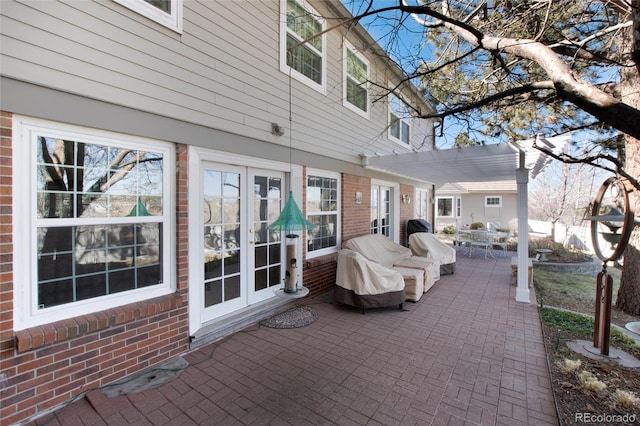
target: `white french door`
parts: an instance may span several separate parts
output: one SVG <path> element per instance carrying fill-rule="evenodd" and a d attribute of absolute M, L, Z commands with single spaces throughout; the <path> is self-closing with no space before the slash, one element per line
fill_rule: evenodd
<path fill-rule="evenodd" d="M 284 205 L 284 191 L 285 175 L 281 172 L 255 169 L 249 169 L 249 181 L 253 191 L 249 196 L 252 208 L 249 209 L 247 222 L 250 227 L 249 232 L 249 269 L 253 275 L 249 280 L 248 303 L 252 304 L 274 296 L 274 287 L 283 284 L 284 275 L 286 267 L 283 263 L 285 257 L 284 252 L 285 248 L 281 236 L 281 232 L 268 230 L 268 225 L 277 219 Z"/>
<path fill-rule="evenodd" d="M 384 235 L 388 238 L 391 238 L 392 222 L 392 188 L 388 186 L 373 184 L 371 190 L 371 212 L 370 233 L 375 234 L 380 234 Z"/>
<path fill-rule="evenodd" d="M 200 251 L 201 276 L 189 280 L 196 279 L 197 297 L 200 301 L 200 324 L 274 296 L 274 287 L 282 284 L 284 276 L 284 249 L 279 232 L 268 231 L 267 226 L 279 216 L 283 204 L 285 176 L 284 172 L 266 170 L 208 162 L 201 162 L 201 194 L 199 198 L 203 214 L 201 222 L 203 241 Z M 190 250 L 198 250 L 197 247 L 190 246 Z M 195 290 L 192 283 L 190 290 Z"/>

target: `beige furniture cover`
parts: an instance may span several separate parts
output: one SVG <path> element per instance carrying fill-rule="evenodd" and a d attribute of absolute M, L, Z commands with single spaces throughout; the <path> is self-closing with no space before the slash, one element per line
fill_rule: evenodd
<path fill-rule="evenodd" d="M 451 274 L 454 272 L 456 259 L 456 252 L 454 248 L 449 246 L 441 241 L 434 235 L 430 233 L 417 232 L 419 233 L 414 233 L 409 236 L 409 247 L 414 255 L 424 257 L 438 261 L 440 265 L 440 274 Z"/>
<path fill-rule="evenodd" d="M 435 277 L 439 275 L 439 264 L 434 260 L 413 255 L 410 249 L 394 242 L 382 235 L 378 234 L 369 234 L 353 238 L 343 243 L 343 248 L 355 251 L 363 255 L 371 261 L 379 264 L 388 268 L 393 267 L 402 267 L 407 268 L 420 269 L 424 271 L 424 276 L 423 293 L 431 288 L 435 282 Z"/>
<path fill-rule="evenodd" d="M 406 300 L 404 279 L 401 272 L 390 269 L 370 261 L 360 254 L 354 251 L 343 249 L 338 252 L 336 279 L 335 298 L 338 302 L 362 308 L 370 308 L 400 305 Z"/>
<path fill-rule="evenodd" d="M 424 271 L 420 269 L 397 267 L 390 268 L 401 273 L 404 281 L 404 287 L 407 300 L 414 302 L 418 302 L 424 292 L 423 288 L 424 286 Z"/>

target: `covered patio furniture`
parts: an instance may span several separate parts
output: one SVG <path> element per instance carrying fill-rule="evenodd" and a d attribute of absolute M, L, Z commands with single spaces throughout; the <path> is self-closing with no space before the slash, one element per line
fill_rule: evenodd
<path fill-rule="evenodd" d="M 342 247 L 360 253 L 368 259 L 387 268 L 396 267 L 415 269 L 419 269 L 424 271 L 424 280 L 423 291 L 426 292 L 433 286 L 439 274 L 439 266 L 437 261 L 418 256 L 414 256 L 410 249 L 392 241 L 383 235 L 377 234 L 368 234 L 353 238 L 343 243 Z"/>
<path fill-rule="evenodd" d="M 436 260 L 440 265 L 439 269 L 440 275 L 446 275 L 455 273 L 456 252 L 454 248 L 444 243 L 433 234 L 426 232 L 416 232 L 409 235 L 409 247 L 414 255 Z"/>
<path fill-rule="evenodd" d="M 401 309 L 406 297 L 404 280 L 401 272 L 391 269 L 370 261 L 360 254 L 352 250 L 342 249 L 338 253 L 336 284 L 334 295 L 335 300 L 341 303 L 361 308 L 376 308 L 396 305 Z"/>

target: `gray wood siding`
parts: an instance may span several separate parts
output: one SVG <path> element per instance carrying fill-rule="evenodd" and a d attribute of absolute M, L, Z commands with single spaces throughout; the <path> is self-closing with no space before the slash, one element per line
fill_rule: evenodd
<path fill-rule="evenodd" d="M 4 0 L 0 2 L 1 53 L 0 72 L 3 76 L 62 91 L 259 140 L 287 146 L 291 142 L 296 149 L 359 164 L 359 154 L 403 152 L 408 149 L 387 139 L 387 104 L 383 101 L 372 105 L 369 121 L 342 105 L 343 78 L 342 43 L 345 28 L 332 31 L 326 35 L 327 72 L 326 95 L 318 92 L 293 78 L 291 82 L 293 129 L 289 129 L 289 78 L 280 71 L 279 56 L 280 32 L 279 0 L 251 1 L 184 1 L 183 34 L 178 34 L 112 1 L 77 1 L 65 3 L 56 1 L 23 2 Z M 432 132 L 431 124 L 423 120 L 412 127 L 412 141 L 418 147 Z M 392 74 L 371 57 L 371 74 L 384 86 Z M 271 121 L 285 127 L 285 137 L 271 135 Z M 352 32 L 347 35 L 356 47 L 363 45 Z M 319 13 L 326 13 L 325 4 L 314 4 Z"/>

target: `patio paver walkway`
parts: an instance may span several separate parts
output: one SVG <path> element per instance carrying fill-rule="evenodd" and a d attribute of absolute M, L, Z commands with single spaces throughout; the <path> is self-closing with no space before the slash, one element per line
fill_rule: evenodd
<path fill-rule="evenodd" d="M 191 364 L 178 378 L 156 389 L 109 399 L 98 390 L 37 422 L 58 425 L 326 425 L 558 425 L 551 387 L 538 311 L 535 305 L 515 302 L 515 286 L 511 285 L 510 256 L 488 259 L 463 256 L 460 252 L 455 274 L 445 276 L 417 303 L 406 303 L 404 313 L 394 308 L 370 310 L 364 315 L 357 309 L 333 303 L 331 294 L 304 301 L 320 315 L 316 323 L 296 329 L 275 329 L 257 325 L 183 356 Z"/>

